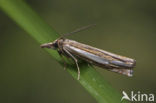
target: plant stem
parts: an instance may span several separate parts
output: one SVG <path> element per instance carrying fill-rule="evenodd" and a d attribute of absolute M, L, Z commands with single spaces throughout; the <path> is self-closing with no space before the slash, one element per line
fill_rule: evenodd
<path fill-rule="evenodd" d="M 30 5 L 26 4 L 23 0 L 0 0 L 0 6 L 5 13 L 12 19 L 22 28 L 37 41 L 41 44 L 44 43 L 52 41 L 58 38 L 59 36 L 57 32 L 53 29 L 28 6 Z M 109 83 L 107 83 L 104 79 L 93 67 L 87 65 L 89 64 L 86 63 L 82 63 L 84 64 L 80 65 L 81 70 L 81 74 L 80 79 L 78 82 L 94 97 L 100 103 L 120 103 L 121 96 L 120 93 L 113 88 L 112 87 Z M 45 49 L 51 56 L 59 62 L 62 63 L 62 60 L 56 51 L 54 50 Z M 77 70 L 75 66 L 68 66 L 67 70 L 73 77 L 73 78 L 77 80 Z"/>

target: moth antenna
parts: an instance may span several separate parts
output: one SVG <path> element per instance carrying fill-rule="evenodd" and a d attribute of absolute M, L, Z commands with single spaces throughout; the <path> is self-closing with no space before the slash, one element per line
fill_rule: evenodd
<path fill-rule="evenodd" d="M 93 24 L 89 25 L 76 29 L 73 31 L 62 35 L 61 37 L 62 37 L 74 34 L 75 33 L 85 30 L 96 25 L 97 24 Z"/>

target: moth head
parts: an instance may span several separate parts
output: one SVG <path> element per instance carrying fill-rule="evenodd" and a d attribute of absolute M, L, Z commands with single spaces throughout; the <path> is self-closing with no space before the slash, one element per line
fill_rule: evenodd
<path fill-rule="evenodd" d="M 42 48 L 48 48 L 57 49 L 58 47 L 58 40 L 55 40 L 55 41 L 47 43 L 45 43 L 39 46 Z"/>

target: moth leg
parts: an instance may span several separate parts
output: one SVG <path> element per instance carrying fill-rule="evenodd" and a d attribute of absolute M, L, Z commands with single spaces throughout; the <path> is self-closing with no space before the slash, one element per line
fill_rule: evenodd
<path fill-rule="evenodd" d="M 58 49 L 58 53 L 62 59 L 64 64 L 64 70 L 66 70 L 66 65 L 67 67 L 66 63 L 65 59 L 64 59 L 61 51 L 59 50 Z"/>
<path fill-rule="evenodd" d="M 77 78 L 79 81 L 80 77 L 80 69 L 79 68 L 77 59 L 67 50 L 66 49 L 62 49 L 74 60 L 78 70 L 78 78 Z"/>

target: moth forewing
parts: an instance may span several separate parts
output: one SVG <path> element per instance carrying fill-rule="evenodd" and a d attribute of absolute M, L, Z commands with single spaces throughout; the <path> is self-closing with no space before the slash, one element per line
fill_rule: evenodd
<path fill-rule="evenodd" d="M 65 39 L 63 43 L 63 47 L 69 52 L 76 57 L 77 57 L 86 61 L 97 66 L 104 68 L 111 71 L 119 73 L 124 75 L 131 76 L 132 76 L 133 71 L 132 69 L 135 65 L 135 60 L 127 57 L 122 56 L 105 51 L 91 46 L 80 43 L 77 42 L 72 40 L 66 39 Z"/>

